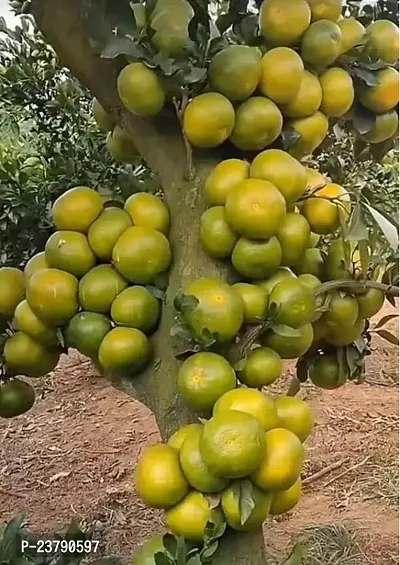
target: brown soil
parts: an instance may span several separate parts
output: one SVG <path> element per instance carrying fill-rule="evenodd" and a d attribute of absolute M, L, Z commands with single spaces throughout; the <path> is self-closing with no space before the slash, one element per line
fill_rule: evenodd
<path fill-rule="evenodd" d="M 35 407 L 25 415 L 0 424 L 0 505 L 2 521 L 7 521 L 21 511 L 26 512 L 32 531 L 46 533 L 65 530 L 72 518 L 83 519 L 92 524 L 101 540 L 100 549 L 102 553 L 121 555 L 128 564 L 131 552 L 152 532 L 162 528 L 161 513 L 146 508 L 135 495 L 130 478 L 142 446 L 157 440 L 158 434 L 153 416 L 145 407 L 113 388 L 99 376 L 89 362 L 75 353 L 63 358 L 54 374 L 43 380 L 35 380 L 38 396 Z M 315 410 L 316 426 L 308 444 L 304 476 L 309 478 L 302 501 L 291 514 L 268 524 L 268 539 L 278 548 L 284 548 L 306 527 L 318 524 L 347 523 L 357 530 L 361 546 L 366 555 L 365 563 L 376 565 L 390 565 L 398 562 L 398 514 L 395 502 L 396 493 L 388 495 L 380 480 L 391 469 L 396 477 L 398 454 L 398 349 L 375 335 L 373 343 L 375 350 L 369 359 L 366 383 L 361 385 L 349 384 L 334 392 L 317 390 L 307 385 L 303 391 Z M 317 479 L 312 476 L 335 462 L 341 465 Z M 386 327 L 396 333 L 397 321 L 393 320 Z M 383 314 L 396 311 L 388 305 Z"/>

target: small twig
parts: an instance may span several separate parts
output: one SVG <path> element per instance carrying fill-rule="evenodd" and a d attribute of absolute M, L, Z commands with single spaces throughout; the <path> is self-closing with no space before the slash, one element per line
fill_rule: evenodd
<path fill-rule="evenodd" d="M 326 483 L 324 484 L 324 488 L 328 486 L 334 482 L 335 481 L 341 478 L 352 471 L 360 467 L 366 463 L 371 457 L 371 455 L 368 455 L 364 460 L 352 466 L 338 475 L 334 477 Z"/>
<path fill-rule="evenodd" d="M 303 485 L 307 485 L 324 476 L 332 471 L 337 469 L 341 467 L 342 465 L 348 461 L 348 457 L 347 457 L 337 461 L 304 479 L 302 482 Z"/>
<path fill-rule="evenodd" d="M 186 153 L 187 167 L 187 180 L 191 181 L 194 180 L 195 173 L 194 169 L 193 160 L 193 153 L 191 145 L 184 131 L 183 126 L 183 115 L 186 107 L 188 103 L 188 97 L 186 92 L 183 91 L 181 104 L 174 96 L 173 103 L 177 116 L 181 125 L 182 134 Z"/>
<path fill-rule="evenodd" d="M 365 292 L 369 288 L 380 290 L 390 296 L 399 296 L 400 290 L 398 286 L 389 285 L 373 281 L 356 281 L 343 279 L 345 280 L 336 280 L 327 282 L 321 285 L 315 292 L 315 297 L 335 289 L 342 288 L 343 290 Z"/>

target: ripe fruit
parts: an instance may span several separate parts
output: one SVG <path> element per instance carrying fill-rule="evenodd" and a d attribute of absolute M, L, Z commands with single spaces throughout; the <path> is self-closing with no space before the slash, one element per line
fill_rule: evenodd
<path fill-rule="evenodd" d="M 200 451 L 205 463 L 213 473 L 224 478 L 238 478 L 245 477 L 259 466 L 265 453 L 265 432 L 260 422 L 254 417 L 243 412 L 229 410 L 223 411 L 206 422 L 203 431 L 200 441 Z"/>
<path fill-rule="evenodd" d="M 54 348 L 50 349 L 41 344 L 23 332 L 19 331 L 8 338 L 4 346 L 4 358 L 9 370 L 12 375 L 17 375 L 22 374 L 31 377 L 40 377 L 45 375 L 54 370 L 58 362 L 60 355 L 60 351 Z"/>
<path fill-rule="evenodd" d="M 129 372 L 131 374 L 139 372 L 146 364 L 150 355 L 150 350 L 147 338 L 143 332 L 134 328 L 121 327 L 117 327 L 108 332 L 100 344 L 99 352 L 98 356 L 100 364 L 106 369 L 113 371 Z"/>
<path fill-rule="evenodd" d="M 305 0 L 287 0 L 283 3 L 279 0 L 264 0 L 260 7 L 259 24 L 261 33 L 270 45 L 290 45 L 298 41 L 310 24 L 311 18 L 311 11 L 309 6 Z"/>
<path fill-rule="evenodd" d="M 338 388 L 346 382 L 348 375 L 342 371 L 340 364 L 337 358 L 336 354 L 324 354 L 317 357 L 310 368 L 310 380 L 317 386 L 324 389 L 331 390 Z"/>
<path fill-rule="evenodd" d="M 327 333 L 325 337 L 325 341 L 330 344 L 336 347 L 342 347 L 350 344 L 360 337 L 365 325 L 365 320 L 359 318 L 354 325 L 350 325 L 346 323 L 340 324 L 330 328 Z"/>
<path fill-rule="evenodd" d="M 183 500 L 170 509 L 166 511 L 164 517 L 166 526 L 177 536 L 182 536 L 188 540 L 202 542 L 204 539 L 204 531 L 208 521 L 218 522 L 222 522 L 222 512 L 218 509 L 211 509 L 208 499 L 200 492 L 192 491 Z"/>
<path fill-rule="evenodd" d="M 95 97 L 92 103 L 92 114 L 94 119 L 98 126 L 102 131 L 107 132 L 113 129 L 114 124 L 114 120 L 108 113 L 101 105 Z"/>
<path fill-rule="evenodd" d="M 231 287 L 241 298 L 243 303 L 243 323 L 256 323 L 264 319 L 266 315 L 268 304 L 268 296 L 264 289 L 256 285 L 245 283 L 237 283 Z"/>
<path fill-rule="evenodd" d="M 249 387 L 256 388 L 261 388 L 269 385 L 275 382 L 280 377 L 282 369 L 282 361 L 279 355 L 274 350 L 264 347 L 258 347 L 248 353 L 242 368 L 238 372 L 238 377 L 239 381 Z"/>
<path fill-rule="evenodd" d="M 307 179 L 307 190 L 312 192 L 313 188 L 322 187 L 328 183 L 325 178 L 319 171 L 305 166 L 305 170 Z M 316 244 L 314 245 L 310 245 L 310 247 L 314 247 Z M 313 234 L 316 235 L 318 234 Z"/>
<path fill-rule="evenodd" d="M 105 316 L 98 313 L 82 311 L 75 315 L 70 321 L 65 330 L 65 338 L 66 346 L 77 350 L 90 358 L 97 358 L 100 345 L 105 336 L 112 328 L 110 320 Z"/>
<path fill-rule="evenodd" d="M 90 247 L 99 259 L 106 262 L 111 261 L 113 247 L 120 236 L 126 229 L 132 225 L 129 215 L 122 209 L 115 207 L 107 207 L 93 223 L 88 230 L 88 239 Z"/>
<path fill-rule="evenodd" d="M 211 412 L 216 401 L 226 392 L 236 387 L 236 376 L 233 369 L 227 360 L 223 357 L 214 353 L 208 352 L 202 352 L 193 355 L 186 359 L 179 368 L 178 377 L 178 389 L 184 400 L 189 406 L 196 410 L 200 411 Z"/>
<path fill-rule="evenodd" d="M 325 19 L 321 19 L 311 24 L 302 37 L 301 48 L 301 56 L 303 60 L 316 68 L 323 68 L 329 66 L 336 60 L 340 53 L 341 47 L 341 31 L 338 25 L 332 21 Z"/>
<path fill-rule="evenodd" d="M 114 247 L 112 255 L 112 259 L 115 266 L 124 277 L 131 282 L 137 284 L 149 284 L 153 283 L 158 275 L 168 269 L 171 261 L 171 250 L 170 245 L 166 237 L 161 233 L 153 229 L 145 227 L 134 226 L 127 229 L 120 237 Z"/>
<path fill-rule="evenodd" d="M 322 89 L 322 101 L 320 110 L 328 117 L 339 117 L 344 115 L 352 106 L 354 99 L 354 90 L 353 81 L 349 73 L 343 69 L 338 67 L 332 67 L 323 73 L 319 78 Z"/>
<path fill-rule="evenodd" d="M 226 215 L 228 222 L 235 232 L 248 238 L 261 239 L 268 239 L 276 233 L 280 224 L 284 217 L 286 212 L 286 205 L 284 197 L 273 184 L 267 181 L 252 178 L 241 182 L 230 191 L 227 197 L 225 205 Z"/>
<path fill-rule="evenodd" d="M 189 424 L 182 427 L 177 430 L 169 439 L 167 445 L 172 447 L 179 452 L 186 438 L 192 433 L 196 430 L 202 430 L 202 424 Z"/>
<path fill-rule="evenodd" d="M 53 345 L 57 344 L 57 337 L 54 329 L 48 327 L 37 317 L 28 304 L 27 300 L 23 300 L 15 309 L 14 317 L 14 321 L 17 327 L 17 329 L 25 333 L 37 341 L 45 345 Z"/>
<path fill-rule="evenodd" d="M 57 231 L 51 235 L 47 241 L 45 248 L 46 259 L 50 268 L 59 269 L 70 273 L 80 278 L 91 269 L 95 266 L 96 260 L 85 235 L 72 231 Z"/>
<path fill-rule="evenodd" d="M 320 322 L 325 324 L 330 328 L 334 328 L 338 326 L 351 325 L 355 324 L 359 314 L 359 309 L 357 299 L 353 296 L 336 291 L 331 293 L 331 298 L 328 311 L 324 313 Z"/>
<path fill-rule="evenodd" d="M 288 278 L 297 278 L 294 274 L 289 268 L 285 267 L 280 267 L 272 276 L 267 279 L 263 281 L 258 281 L 256 284 L 262 288 L 267 292 L 267 295 L 269 295 L 274 287 L 279 282 Z"/>
<path fill-rule="evenodd" d="M 357 45 L 360 44 L 365 32 L 364 26 L 357 20 L 354 17 L 344 18 L 336 22 L 342 32 L 340 55 L 347 52 Z"/>
<path fill-rule="evenodd" d="M 90 270 L 79 282 L 79 300 L 81 305 L 84 310 L 106 314 L 110 312 L 111 306 L 117 295 L 125 289 L 128 285 L 127 281 L 108 263 L 103 265 L 99 265 Z"/>
<path fill-rule="evenodd" d="M 277 238 L 281 246 L 282 254 L 281 264 L 291 266 L 299 262 L 305 251 L 310 235 L 310 227 L 306 219 L 301 215 L 297 213 L 288 213 L 285 217 L 277 233 Z"/>
<path fill-rule="evenodd" d="M 308 438 L 313 426 L 313 417 L 312 412 L 308 404 L 303 400 L 297 397 L 284 396 L 280 396 L 275 399 L 275 405 L 277 412 L 280 427 L 287 429 L 296 435 L 302 443 Z"/>
<path fill-rule="evenodd" d="M 22 271 L 16 268 L 10 267 L 2 267 L 0 270 L 0 315 L 10 319 L 13 317 L 15 309 L 20 302 L 24 299 L 25 291 L 25 286 L 24 275 Z"/>
<path fill-rule="evenodd" d="M 216 91 L 222 94 L 232 101 L 240 102 L 250 97 L 256 89 L 261 75 L 261 56 L 259 50 L 256 48 L 243 45 L 232 45 L 216 53 L 211 60 L 208 71 L 208 77 L 211 88 Z"/>
<path fill-rule="evenodd" d="M 277 269 L 281 262 L 282 254 L 282 249 L 277 237 L 272 237 L 266 240 L 251 240 L 244 237 L 240 237 L 233 250 L 231 260 L 234 267 L 240 274 L 247 278 L 254 279 L 263 279 L 271 275 Z"/>
<path fill-rule="evenodd" d="M 163 537 L 162 535 L 154 536 L 144 543 L 135 553 L 133 557 L 133 565 L 154 565 L 155 561 L 154 560 L 156 553 L 164 553 Z"/>
<path fill-rule="evenodd" d="M 115 126 L 112 132 L 109 132 L 106 139 L 106 146 L 114 160 L 120 162 L 133 164 L 137 163 L 139 155 L 129 135 L 119 126 Z"/>
<path fill-rule="evenodd" d="M 290 118 L 301 118 L 309 116 L 315 113 L 320 107 L 322 99 L 322 91 L 320 83 L 317 76 L 310 72 L 305 70 L 302 75 L 299 89 L 297 93 L 290 102 L 281 106 L 281 109 L 284 116 Z"/>
<path fill-rule="evenodd" d="M 162 443 L 158 443 L 144 449 L 139 458 L 135 472 L 135 482 L 136 490 L 139 496 L 146 504 L 152 508 L 168 508 L 179 502 L 188 492 L 189 486 L 183 474 L 179 464 L 179 457 L 177 451 L 171 447 Z"/>
<path fill-rule="evenodd" d="M 265 491 L 280 491 L 288 489 L 293 485 L 300 475 L 304 459 L 304 449 L 302 444 L 298 437 L 290 431 L 283 428 L 276 428 L 266 432 L 265 436 L 266 450 L 260 466 L 252 473 L 251 478 L 255 485 Z"/>
<path fill-rule="evenodd" d="M 232 132 L 235 120 L 235 113 L 234 108 L 228 98 L 218 93 L 213 92 L 202 94 L 191 100 L 184 111 L 183 126 L 184 132 L 188 139 L 194 146 L 202 148 L 210 148 L 218 146 L 228 139 Z"/>
<path fill-rule="evenodd" d="M 330 20 L 334 22 L 338 20 L 341 15 L 342 5 L 342 0 L 307 0 L 308 3 L 311 9 L 311 15 L 312 21 L 323 20 Z"/>
<path fill-rule="evenodd" d="M 366 33 L 366 41 L 365 50 L 373 59 L 383 61 L 384 63 L 393 64 L 399 59 L 399 28 L 392 22 L 388 20 L 377 20 L 368 27 Z"/>
<path fill-rule="evenodd" d="M 260 527 L 267 517 L 270 505 L 270 497 L 265 493 L 250 483 L 251 489 L 251 496 L 254 506 L 247 520 L 243 524 L 241 518 L 240 497 L 241 481 L 236 481 L 226 488 L 222 494 L 221 499 L 222 508 L 226 519 L 230 527 L 238 531 L 249 531 Z"/>
<path fill-rule="evenodd" d="M 213 206 L 204 212 L 201 217 L 200 226 L 200 241 L 207 254 L 213 258 L 220 259 L 229 257 L 233 249 L 238 237 L 232 230 L 227 221 L 224 206 Z"/>
<path fill-rule="evenodd" d="M 118 93 L 124 106 L 131 112 L 143 117 L 153 116 L 161 111 L 164 105 L 165 99 L 165 94 L 161 83 L 156 73 L 141 62 L 132 63 L 124 67 L 120 73 L 117 80 L 117 85 Z"/>
<path fill-rule="evenodd" d="M 299 55 L 293 50 L 287 47 L 278 47 L 266 52 L 262 59 L 262 73 L 259 85 L 259 88 L 263 95 L 269 98 L 274 102 L 278 104 L 285 104 L 291 102 L 299 92 L 303 76 L 304 68 L 303 62 Z"/>
<path fill-rule="evenodd" d="M 225 204 L 227 194 L 238 183 L 248 178 L 249 174 L 249 163 L 239 159 L 228 159 L 223 161 L 222 161 L 212 169 L 205 181 L 205 190 L 207 201 L 210 206 L 223 205 Z"/>
<path fill-rule="evenodd" d="M 54 224 L 58 230 L 71 230 L 86 233 L 93 222 L 100 214 L 103 208 L 102 199 L 98 192 L 88 187 L 75 187 L 63 193 L 54 203 L 52 209 L 52 219 Z"/>
<path fill-rule="evenodd" d="M 275 320 L 276 324 L 281 324 L 289 326 L 293 328 L 299 328 L 311 322 L 314 313 L 315 303 L 313 293 L 296 279 L 289 278 L 278 283 L 272 290 L 270 296 L 270 306 L 275 302 L 277 309 Z"/>
<path fill-rule="evenodd" d="M 312 154 L 315 150 L 323 141 L 328 133 L 329 125 L 328 120 L 324 114 L 318 111 L 316 113 L 308 117 L 289 121 L 288 126 L 302 136 L 289 147 L 289 153 L 293 156 L 300 159 L 307 155 Z"/>
<path fill-rule="evenodd" d="M 278 423 L 277 414 L 272 398 L 257 390 L 242 387 L 230 391 L 221 396 L 214 406 L 213 416 L 223 415 L 224 413 L 234 411 L 243 412 L 256 418 L 262 425 L 265 431 L 277 427 Z"/>
<path fill-rule="evenodd" d="M 37 317 L 43 321 L 46 325 L 53 326 L 57 326 L 65 324 L 75 315 L 79 308 L 78 299 L 78 281 L 72 274 L 56 269 L 49 268 L 38 271 L 31 277 L 27 286 L 26 293 L 27 300 L 30 307 Z"/>
<path fill-rule="evenodd" d="M 378 82 L 377 86 L 368 86 L 363 89 L 360 94 L 360 101 L 363 106 L 371 111 L 379 114 L 387 112 L 393 109 L 399 102 L 399 74 L 397 70 L 391 67 L 388 67 L 377 72 L 376 75 Z"/>
<path fill-rule="evenodd" d="M 27 285 L 31 277 L 36 271 L 44 269 L 49 267 L 45 256 L 45 252 L 43 251 L 32 256 L 26 264 L 24 270 L 25 285 Z"/>
<path fill-rule="evenodd" d="M 303 257 L 295 267 L 295 270 L 298 275 L 302 275 L 306 274 L 311 275 L 321 280 L 324 276 L 325 262 L 320 250 L 316 248 L 309 248 L 305 250 Z"/>
<path fill-rule="evenodd" d="M 383 114 L 379 114 L 375 116 L 375 123 L 370 131 L 365 134 L 361 136 L 363 140 L 373 144 L 377 143 L 381 143 L 393 137 L 396 133 L 398 129 L 399 119 L 397 112 L 395 110 Z"/>
<path fill-rule="evenodd" d="M 191 330 L 198 339 L 201 339 L 203 331 L 207 330 L 213 334 L 217 334 L 215 337 L 218 342 L 224 342 L 229 341 L 233 338 L 240 328 L 243 320 L 243 305 L 241 300 L 228 284 L 218 279 L 208 278 L 200 278 L 187 284 L 183 292 L 184 296 L 193 296 L 198 299 L 198 303 L 194 309 L 189 308 L 185 308 L 183 312 L 183 317 Z"/>
<path fill-rule="evenodd" d="M 299 477 L 294 484 L 286 490 L 275 493 L 269 510 L 269 514 L 274 516 L 283 514 L 291 510 L 297 504 L 300 499 L 302 495 L 302 489 L 301 480 Z"/>
<path fill-rule="evenodd" d="M 33 387 L 28 383 L 19 379 L 12 379 L 0 384 L 0 417 L 5 418 L 12 418 L 20 415 L 28 411 L 34 405 L 35 399 L 35 392 Z"/>
<path fill-rule="evenodd" d="M 302 274 L 301 273 L 298 277 L 299 282 L 306 285 L 313 292 L 314 292 L 320 287 L 322 283 L 321 282 L 317 277 L 312 274 L 306 273 Z"/>
<path fill-rule="evenodd" d="M 250 176 L 253 178 L 268 181 L 276 186 L 284 197 L 287 203 L 295 202 L 305 192 L 306 186 L 306 176 L 304 168 L 299 162 L 284 151 L 275 149 L 269 149 L 258 154 L 253 161 L 250 168 Z"/>
<path fill-rule="evenodd" d="M 313 196 L 309 198 L 305 201 L 301 212 L 308 221 L 312 232 L 322 235 L 333 233 L 340 225 L 340 216 L 347 218 L 351 209 L 349 193 L 343 187 L 337 184 L 331 183 L 313 193 Z"/>
<path fill-rule="evenodd" d="M 263 337 L 263 345 L 269 347 L 277 352 L 282 359 L 295 359 L 303 355 L 311 346 L 313 342 L 313 327 L 311 324 L 307 324 L 299 328 L 296 328 L 296 333 L 300 335 L 293 336 L 281 335 L 276 332 L 274 328 Z"/>
<path fill-rule="evenodd" d="M 181 447 L 179 454 L 179 460 L 184 474 L 187 480 L 192 487 L 204 493 L 212 493 L 219 492 L 227 486 L 228 480 L 216 476 L 208 469 L 203 460 L 200 450 L 200 439 L 202 432 L 202 428 L 194 430 L 188 434 Z"/>
<path fill-rule="evenodd" d="M 277 139 L 282 129 L 283 123 L 283 117 L 278 107 L 273 101 L 261 96 L 253 96 L 239 105 L 236 110 L 235 120 L 235 124 L 230 137 L 230 141 L 239 149 L 251 151 L 258 151 L 263 149 L 268 146 Z"/>
<path fill-rule="evenodd" d="M 157 325 L 160 314 L 160 305 L 158 300 L 146 288 L 139 286 L 132 286 L 122 291 L 113 301 L 111 307 L 111 316 L 115 323 L 119 325 L 136 328 L 146 333 L 151 333 Z"/>
<path fill-rule="evenodd" d="M 380 310 L 383 306 L 385 299 L 384 293 L 379 290 L 371 288 L 368 288 L 365 294 L 357 295 L 357 300 L 359 308 L 358 317 L 362 319 L 366 319 L 375 316 Z"/>
<path fill-rule="evenodd" d="M 169 211 L 167 207 L 163 201 L 155 195 L 142 192 L 131 195 L 125 202 L 124 209 L 129 215 L 134 225 L 153 229 L 165 234 L 168 234 L 170 222 Z"/>
<path fill-rule="evenodd" d="M 141 8 L 140 16 L 144 26 L 149 25 L 155 32 L 151 38 L 151 42 L 165 57 L 172 58 L 178 57 L 189 43 L 188 24 L 193 16 L 193 9 L 189 3 L 179 1 L 174 3 L 174 18 L 170 17 L 168 1 L 160 0 L 151 11 L 149 18 L 144 6 L 137 6 L 135 9 L 135 18 L 138 22 L 138 9 Z"/>

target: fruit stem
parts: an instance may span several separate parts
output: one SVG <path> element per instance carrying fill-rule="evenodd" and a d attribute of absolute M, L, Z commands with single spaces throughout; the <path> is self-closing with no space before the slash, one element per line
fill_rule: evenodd
<path fill-rule="evenodd" d="M 398 286 L 389 285 L 375 281 L 356 281 L 343 279 L 345 280 L 336 280 L 323 283 L 315 292 L 316 297 L 335 289 L 341 289 L 357 293 L 361 293 L 366 292 L 370 288 L 382 291 L 387 295 L 390 296 L 398 297 L 400 290 Z"/>

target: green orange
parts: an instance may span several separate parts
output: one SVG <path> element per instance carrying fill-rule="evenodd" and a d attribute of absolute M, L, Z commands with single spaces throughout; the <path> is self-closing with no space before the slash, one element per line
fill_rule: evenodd
<path fill-rule="evenodd" d="M 275 382 L 280 377 L 282 370 L 282 361 L 279 355 L 272 349 L 264 347 L 258 347 L 248 353 L 242 368 L 238 372 L 238 379 L 245 385 L 252 388 L 261 388 L 269 385 Z"/>

